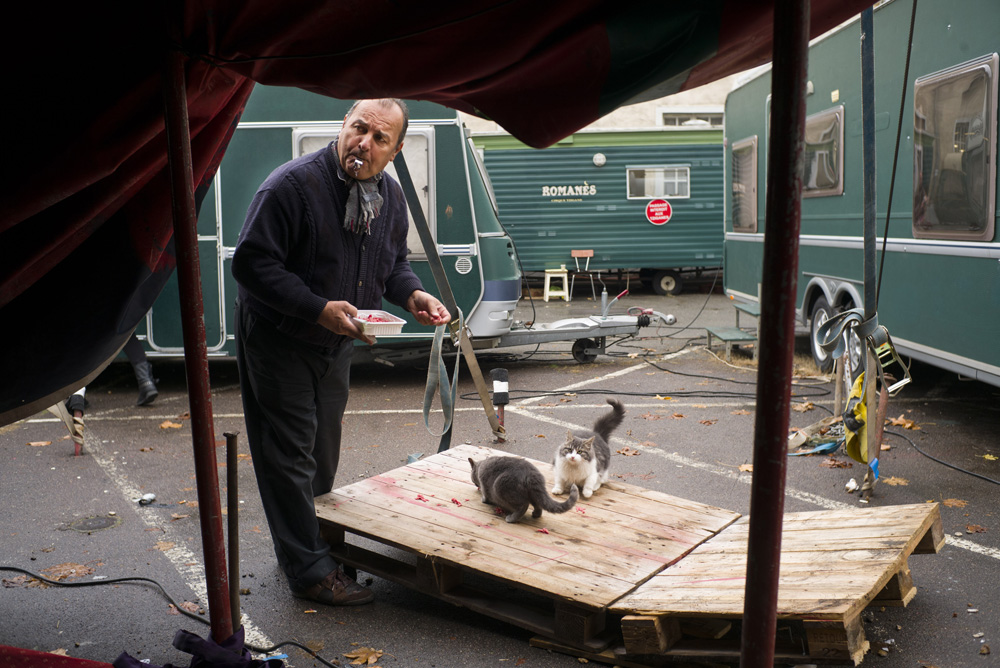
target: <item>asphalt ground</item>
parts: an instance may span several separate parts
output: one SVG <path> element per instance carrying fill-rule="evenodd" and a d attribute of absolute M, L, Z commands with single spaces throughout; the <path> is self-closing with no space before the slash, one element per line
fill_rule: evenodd
<path fill-rule="evenodd" d="M 161 394 L 152 406 L 135 407 L 135 382 L 127 363 L 113 363 L 88 389 L 84 455 L 76 458 L 64 425 L 45 412 L 0 429 L 0 564 L 86 587 L 45 586 L 17 571 L 0 571 L 0 643 L 111 663 L 122 651 L 157 664 L 188 665 L 191 658 L 170 646 L 176 630 L 186 629 L 207 638 L 209 626 L 175 613 L 164 594 L 149 582 L 106 583 L 117 578 L 150 578 L 181 606 L 204 610 L 207 599 L 183 363 L 153 360 Z M 505 413 L 508 452 L 547 461 L 569 427 L 588 427 L 611 395 L 621 398 L 629 411 L 613 442 L 613 460 L 614 479 L 746 514 L 749 508 L 752 454 L 756 372 L 748 354 L 737 355 L 732 366 L 704 349 L 704 325 L 733 325 L 732 305 L 709 277 L 678 296 L 657 296 L 637 286 L 611 312 L 636 305 L 677 316 L 676 326 L 643 328 L 638 336 L 612 345 L 590 365 L 573 361 L 569 341 L 479 353 L 484 374 L 496 366 L 509 370 L 511 402 Z M 991 666 L 1000 664 L 1000 515 L 996 499 L 1000 477 L 1000 389 L 915 363 L 914 381 L 889 403 L 889 416 L 898 418 L 882 454 L 881 477 L 871 505 L 939 502 L 948 543 L 938 555 L 913 555 L 909 563 L 919 593 L 907 608 L 869 608 L 864 614 L 866 636 L 871 643 L 865 666 Z M 233 361 L 211 362 L 214 419 L 221 486 L 226 480 L 224 433 L 238 433 L 241 604 L 248 644 L 264 648 L 290 639 L 346 666 L 352 659 L 343 656 L 365 647 L 383 651 L 377 666 L 572 666 L 578 659 L 529 646 L 529 632 L 361 573 L 377 596 L 375 603 L 356 608 L 332 608 L 292 598 L 276 565 L 245 441 L 238 378 Z M 421 411 L 427 364 L 355 365 L 338 486 L 403 466 L 409 455 L 435 453 L 438 441 L 425 428 Z M 861 482 L 864 469 L 839 450 L 835 455 L 789 457 L 785 511 L 856 508 L 860 498 L 844 490 L 850 478 Z M 791 415 L 791 427 L 804 427 L 828 415 L 833 401 L 832 383 L 800 355 L 793 400 L 815 407 Z M 468 373 L 462 373 L 453 441 L 497 447 Z M 575 301 L 521 302 L 517 318 L 541 322 L 596 313 L 598 306 L 578 283 Z M 301 650 L 286 645 L 288 666 L 322 665 Z M 149 506 L 137 503 L 148 492 L 157 497 Z"/>

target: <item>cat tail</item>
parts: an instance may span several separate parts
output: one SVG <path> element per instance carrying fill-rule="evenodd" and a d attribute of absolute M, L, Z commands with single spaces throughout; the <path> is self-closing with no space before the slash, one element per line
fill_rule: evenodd
<path fill-rule="evenodd" d="M 579 497 L 579 490 L 576 484 L 573 484 L 570 491 L 569 496 L 564 502 L 560 503 L 550 496 L 544 490 L 540 495 L 540 505 L 542 509 L 548 512 L 557 514 L 566 512 L 573 509 Z"/>
<path fill-rule="evenodd" d="M 610 444 L 610 437 L 612 433 L 622 422 L 626 413 L 624 405 L 618 400 L 610 398 L 606 400 L 608 404 L 612 406 L 612 411 L 605 414 L 596 420 L 593 426 L 593 431 L 602 437 L 604 441 Z"/>

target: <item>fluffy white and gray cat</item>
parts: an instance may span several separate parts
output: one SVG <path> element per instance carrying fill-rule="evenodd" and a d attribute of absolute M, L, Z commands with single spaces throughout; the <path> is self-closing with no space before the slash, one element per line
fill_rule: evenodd
<path fill-rule="evenodd" d="M 535 507 L 531 516 L 536 519 L 541 517 L 543 510 L 553 513 L 564 513 L 573 508 L 578 498 L 578 489 L 573 485 L 568 499 L 563 504 L 550 497 L 546 490 L 546 485 L 543 475 L 535 466 L 526 460 L 515 457 L 499 456 L 491 456 L 478 462 L 469 457 L 472 470 L 471 476 L 473 482 L 480 490 L 483 502 L 499 507 L 506 512 L 505 520 L 509 523 L 517 522 L 526 512 L 530 504 Z"/>
<path fill-rule="evenodd" d="M 592 430 L 569 431 L 565 442 L 556 452 L 553 460 L 555 483 L 551 493 L 559 495 L 572 484 L 581 487 L 583 498 L 589 498 L 608 478 L 611 453 L 609 443 L 611 434 L 621 423 L 625 414 L 625 408 L 619 400 L 607 399 L 607 403 L 612 406 L 612 410 L 598 418 L 594 424 Z"/>

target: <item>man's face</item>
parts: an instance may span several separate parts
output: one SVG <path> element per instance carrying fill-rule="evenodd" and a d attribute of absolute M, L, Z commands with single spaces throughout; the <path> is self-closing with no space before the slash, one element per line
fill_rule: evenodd
<path fill-rule="evenodd" d="M 338 156 L 342 167 L 348 175 L 359 180 L 367 179 L 381 172 L 394 157 L 403 146 L 396 147 L 403 123 L 403 112 L 395 103 L 384 107 L 377 101 L 368 100 L 360 103 L 350 116 L 346 118 L 338 139 Z"/>

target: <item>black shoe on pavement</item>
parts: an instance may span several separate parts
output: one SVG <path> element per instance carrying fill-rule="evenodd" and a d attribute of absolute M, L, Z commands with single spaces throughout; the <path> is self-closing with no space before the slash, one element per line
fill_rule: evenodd
<path fill-rule="evenodd" d="M 362 605 L 371 602 L 374 598 L 373 592 L 357 583 L 339 568 L 330 573 L 320 582 L 303 590 L 292 589 L 292 594 L 296 597 L 334 606 Z"/>

